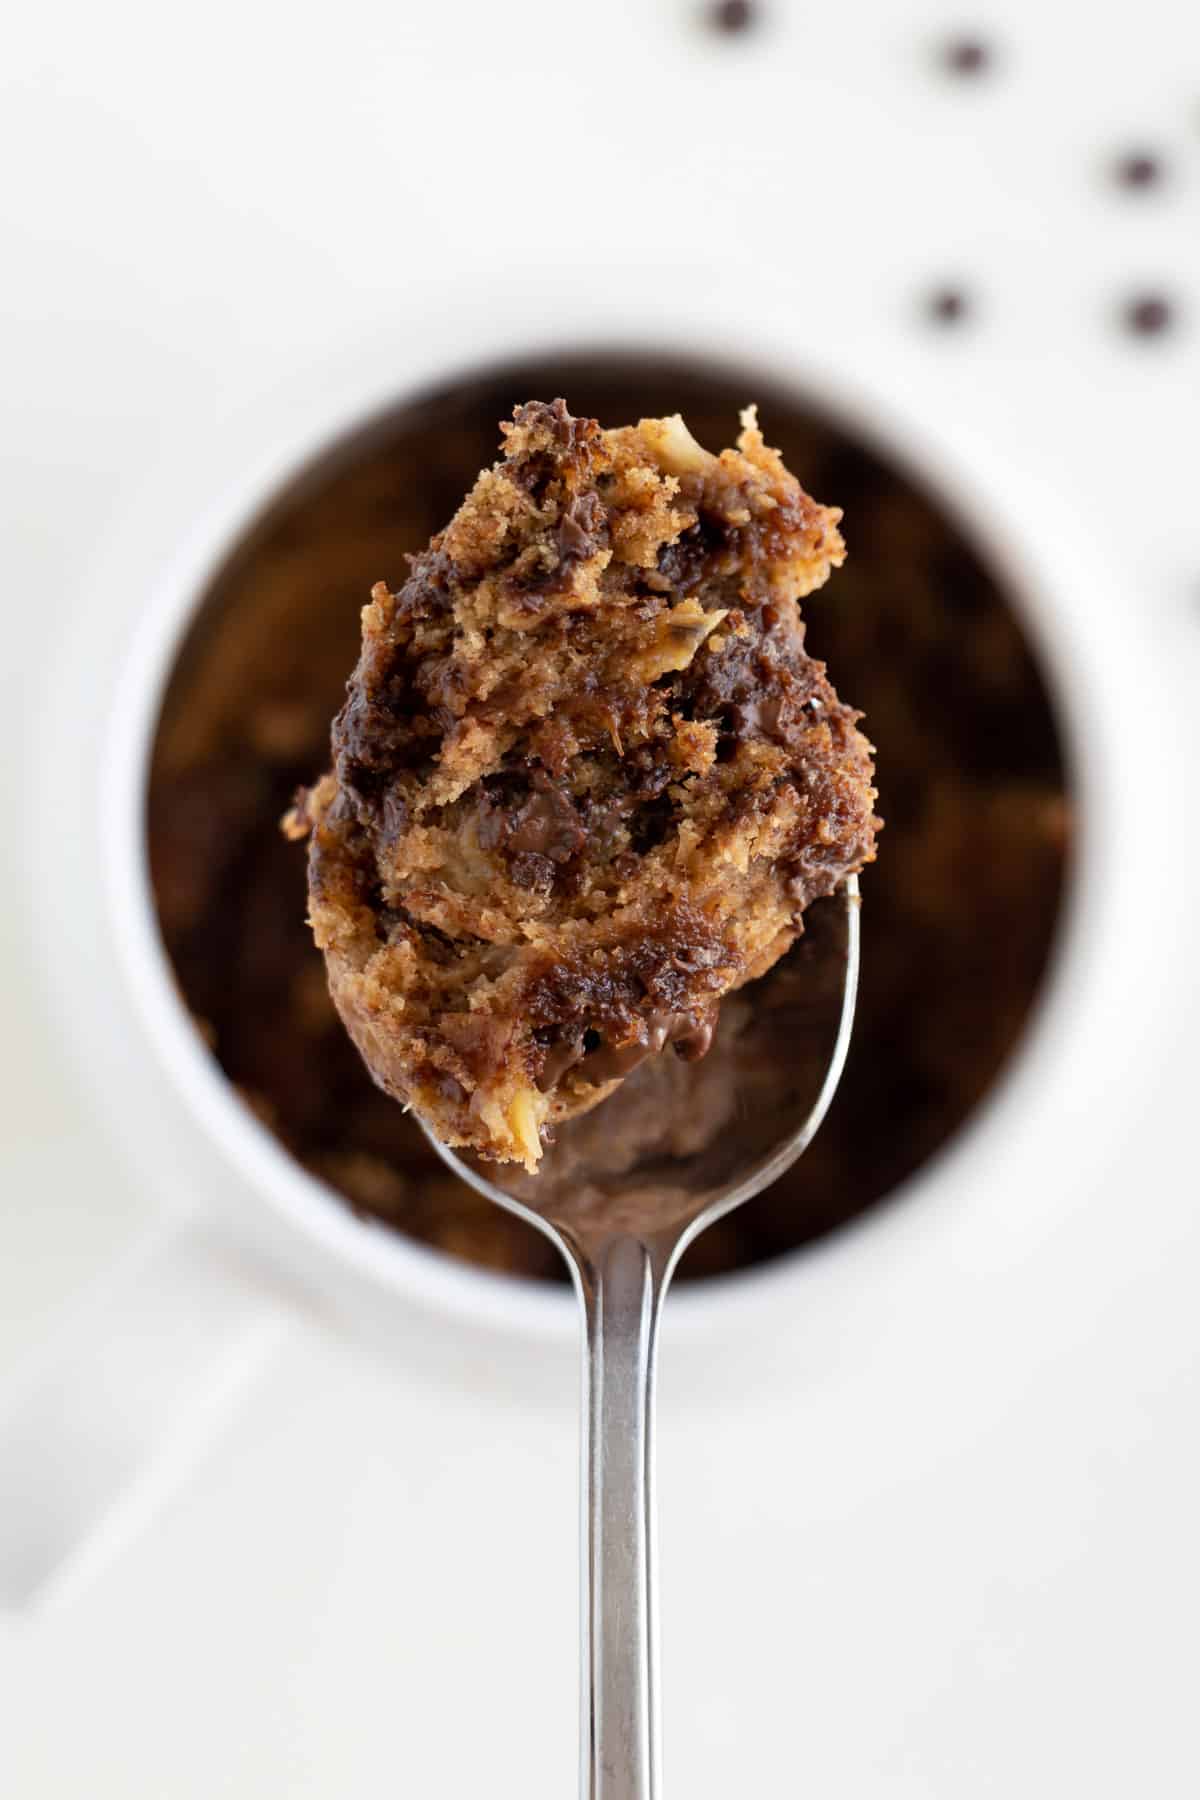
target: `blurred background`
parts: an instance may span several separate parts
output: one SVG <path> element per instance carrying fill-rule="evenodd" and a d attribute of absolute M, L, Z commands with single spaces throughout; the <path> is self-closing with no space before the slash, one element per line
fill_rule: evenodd
<path fill-rule="evenodd" d="M 204 1210 L 229 1173 L 154 1066 L 125 989 L 108 916 L 101 774 L 123 666 L 165 571 L 208 546 L 148 757 L 146 835 L 158 920 L 181 996 L 216 1064 L 269 1139 L 354 1209 L 517 1295 L 505 1316 L 397 1298 L 385 1342 L 265 1275 L 223 1230 L 221 1255 L 261 1292 L 270 1327 L 247 1336 L 204 1420 L 76 1579 L 0 1607 L 0 1789 L 26 1798 L 375 1793 L 563 1794 L 574 1784 L 576 1364 L 565 1304 L 541 1327 L 559 1271 L 538 1240 L 450 1183 L 362 1074 L 331 1013 L 304 928 L 301 858 L 273 829 L 296 784 L 317 772 L 367 591 L 446 519 L 515 402 L 557 394 L 608 423 L 678 409 L 717 448 L 748 400 L 811 491 L 845 510 L 850 562 L 808 609 L 810 639 L 878 743 L 885 838 L 868 880 L 863 1000 L 844 1092 L 795 1176 L 695 1247 L 663 1372 L 661 1454 L 667 1779 L 692 1796 L 819 1787 L 831 1796 L 1194 1792 L 1200 1767 L 1188 1710 L 1195 1650 L 1199 1231 L 1190 1129 L 1195 1047 L 1200 556 L 1193 425 L 1200 373 L 1200 23 L 1161 0 L 1119 32 L 1060 0 L 973 9 L 853 0 L 820 14 L 789 0 L 388 8 L 360 0 L 318 17 L 255 1 L 180 15 L 120 0 L 103 10 L 52 2 L 10 28 L 0 87 L 6 612 L 0 1127 L 0 1422 L 57 1340 L 102 1338 L 96 1291 L 162 1220 Z M 0 1480 L 0 1579 L 43 1489 L 10 1463 Z"/>

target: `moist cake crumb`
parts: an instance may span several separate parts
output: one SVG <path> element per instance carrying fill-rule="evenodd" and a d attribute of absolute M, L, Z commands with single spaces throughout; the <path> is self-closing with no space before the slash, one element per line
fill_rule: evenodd
<path fill-rule="evenodd" d="M 363 612 L 362 651 L 332 733 L 333 771 L 299 796 L 284 828 L 309 840 L 309 915 L 338 1011 L 378 1085 L 417 1112 L 444 1142 L 535 1168 L 552 1126 L 594 1106 L 646 1057 L 668 1050 L 689 1059 L 706 1053 L 723 996 L 765 972 L 800 935 L 804 909 L 874 857 L 872 750 L 805 644 L 798 605 L 844 558 L 838 512 L 814 502 L 765 443 L 749 408 L 736 447 L 714 455 L 700 446 L 678 416 L 607 431 L 559 401 L 526 403 L 502 428 L 504 449 L 394 592 L 379 582 Z"/>

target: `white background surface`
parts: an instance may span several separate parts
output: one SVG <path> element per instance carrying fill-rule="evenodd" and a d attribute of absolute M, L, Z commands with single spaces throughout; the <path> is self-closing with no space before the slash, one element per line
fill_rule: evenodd
<path fill-rule="evenodd" d="M 1196 1555 L 1200 1241 L 1193 1158 L 1196 855 L 1169 838 L 1171 804 L 1190 806 L 1200 746 L 1200 534 L 1193 451 L 1200 354 L 1200 29 L 1177 4 L 1148 0 L 1123 29 L 1086 27 L 1069 1 L 1009 4 L 993 28 L 1005 60 L 987 83 L 947 85 L 929 65 L 930 44 L 961 15 L 854 0 L 818 11 L 776 1 L 770 31 L 737 43 L 706 40 L 683 5 L 417 7 L 356 0 L 322 11 L 217 1 L 190 13 L 122 0 L 105 7 L 44 4 L 8 29 L 2 87 L 4 680 L 3 1129 L 0 1151 L 0 1378 L 53 1329 L 92 1276 L 170 1196 L 133 1175 L 64 1050 L 33 948 L 46 904 L 20 826 L 49 796 L 38 739 L 77 633 L 97 636 L 88 578 L 112 533 L 136 524 L 165 551 L 189 525 L 188 444 L 248 445 L 230 424 L 349 355 L 412 361 L 422 319 L 474 308 L 485 355 L 490 291 L 519 282 L 524 256 L 602 282 L 605 257 L 646 270 L 637 309 L 669 319 L 718 254 L 738 261 L 751 348 L 757 269 L 810 353 L 821 344 L 1042 503 L 1034 543 L 1069 514 L 1107 571 L 1094 624 L 1122 668 L 1111 742 L 1151 785 L 1106 863 L 1120 896 L 1119 966 L 1054 1117 L 1026 1092 L 1028 1120 L 953 1209 L 934 1210 L 870 1298 L 796 1312 L 666 1350 L 661 1429 L 667 1779 L 677 1795 L 818 1792 L 831 1797 L 1194 1794 L 1200 1778 L 1193 1718 L 1200 1586 Z M 191 1482 L 111 1568 L 56 1612 L 0 1621 L 0 1792 L 31 1800 L 488 1793 L 520 1800 L 571 1793 L 575 1776 L 575 1367 L 571 1356 L 413 1317 L 387 1360 L 322 1323 L 302 1323 Z M 1143 281 L 1178 293 L 1193 315 L 1170 341 L 1136 344 L 1113 331 L 1111 308 Z M 1140 140 L 1162 145 L 1174 177 L 1163 193 L 1127 200 L 1105 186 L 1106 156 Z M 982 299 L 977 325 L 949 339 L 924 330 L 914 312 L 928 283 L 960 276 Z M 82 724 L 78 794 L 59 791 L 52 830 L 71 833 L 92 776 Z M 85 932 L 94 897 L 85 883 L 53 908 L 62 929 Z M 111 621 L 115 645 L 143 600 L 135 584 Z M 174 500 L 141 519 L 149 480 Z"/>

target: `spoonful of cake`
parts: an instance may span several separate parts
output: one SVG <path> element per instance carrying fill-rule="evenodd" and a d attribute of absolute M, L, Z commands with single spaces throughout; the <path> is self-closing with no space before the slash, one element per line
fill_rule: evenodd
<path fill-rule="evenodd" d="M 503 429 L 503 451 L 393 593 L 380 582 L 364 610 L 362 651 L 333 730 L 333 771 L 300 795 L 284 829 L 309 839 L 309 913 L 337 1009 L 377 1083 L 416 1113 L 441 1155 L 473 1186 L 551 1235 L 566 1255 L 585 1309 L 588 1365 L 584 1791 L 596 1800 L 629 1800 L 656 1792 L 650 1496 L 650 1421 L 657 1319 L 673 1267 L 698 1231 L 780 1175 L 808 1143 L 833 1095 L 848 1045 L 858 964 L 857 872 L 875 855 L 871 748 L 805 643 L 797 602 L 844 560 L 838 513 L 810 499 L 745 412 L 736 449 L 705 451 L 677 416 L 607 431 L 556 402 L 521 405 Z"/>

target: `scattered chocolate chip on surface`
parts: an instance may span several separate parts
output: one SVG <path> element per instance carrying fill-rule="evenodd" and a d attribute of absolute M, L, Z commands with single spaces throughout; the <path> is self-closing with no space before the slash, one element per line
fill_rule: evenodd
<path fill-rule="evenodd" d="M 759 23 L 760 9 L 750 0 L 717 0 L 716 4 L 711 5 L 708 12 L 709 23 L 717 31 L 731 35 L 740 34 L 755 27 Z"/>
<path fill-rule="evenodd" d="M 1118 185 L 1129 190 L 1144 190 L 1160 185 L 1164 178 L 1164 167 L 1159 157 L 1146 151 L 1133 151 L 1120 156 L 1115 162 L 1113 172 Z"/>
<path fill-rule="evenodd" d="M 934 290 L 928 299 L 928 314 L 935 322 L 942 325 L 952 325 L 961 323 L 968 315 L 970 308 L 966 294 L 959 288 L 944 286 Z"/>
<path fill-rule="evenodd" d="M 1174 321 L 1174 311 L 1170 302 L 1161 294 L 1143 294 L 1132 298 L 1125 304 L 1124 317 L 1127 328 L 1137 336 L 1158 336 L 1170 329 Z"/>
<path fill-rule="evenodd" d="M 941 60 L 946 70 L 955 76 L 972 77 L 981 75 L 990 69 L 994 60 L 993 55 L 987 44 L 976 37 L 962 36 L 948 39 L 942 47 Z"/>

